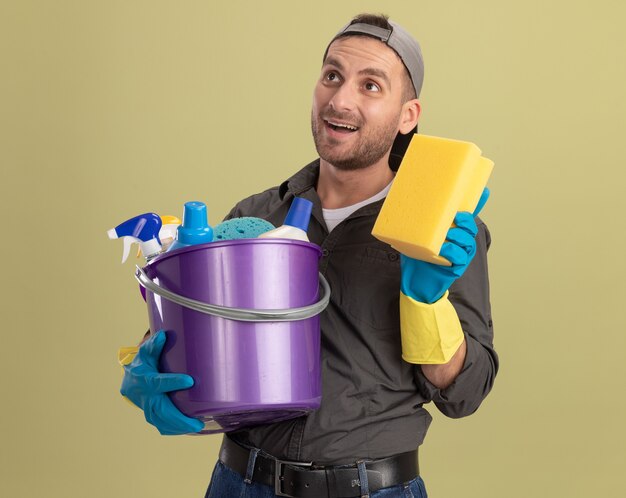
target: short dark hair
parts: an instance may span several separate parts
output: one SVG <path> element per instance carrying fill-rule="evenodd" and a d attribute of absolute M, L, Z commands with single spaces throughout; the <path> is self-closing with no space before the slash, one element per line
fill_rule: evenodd
<path fill-rule="evenodd" d="M 393 28 L 388 21 L 389 16 L 384 14 L 361 13 L 353 18 L 349 25 L 359 23 L 366 24 L 389 30 L 393 30 Z M 403 63 L 404 72 L 403 91 L 403 100 L 406 102 L 417 98 L 414 86 L 408 71 Z M 351 33 L 348 33 L 343 36 L 368 36 Z"/>
<path fill-rule="evenodd" d="M 388 23 L 389 16 L 382 14 L 361 13 L 353 18 L 350 23 L 351 24 L 361 23 L 376 26 L 385 29 L 391 30 L 392 26 Z"/>

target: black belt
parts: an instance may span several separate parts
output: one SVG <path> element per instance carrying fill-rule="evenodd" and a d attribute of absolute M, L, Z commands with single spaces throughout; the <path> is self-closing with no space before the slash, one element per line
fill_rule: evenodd
<path fill-rule="evenodd" d="M 350 465 L 334 466 L 319 466 L 312 463 L 280 460 L 259 452 L 256 458 L 251 481 L 273 487 L 277 496 L 309 498 L 340 497 L 351 497 L 360 496 L 360 481 L 356 462 Z M 369 492 L 373 492 L 380 489 L 410 481 L 419 475 L 418 452 L 415 450 L 379 460 L 365 461 Z M 243 447 L 224 435 L 219 457 L 221 462 L 244 477 L 246 477 L 251 450 Z"/>

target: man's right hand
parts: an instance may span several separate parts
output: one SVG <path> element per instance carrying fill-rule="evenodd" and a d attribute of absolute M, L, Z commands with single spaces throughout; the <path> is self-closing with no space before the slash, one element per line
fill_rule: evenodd
<path fill-rule="evenodd" d="M 192 387 L 194 383 L 192 376 L 184 374 L 172 374 L 160 373 L 157 368 L 159 358 L 166 339 L 165 331 L 159 331 L 148 339 L 140 346 L 137 354 L 131 363 L 124 366 L 124 376 L 120 391 L 123 396 L 127 397 L 130 401 L 143 410 L 146 420 L 157 428 L 162 435 L 176 435 L 200 432 L 204 427 L 204 423 L 197 419 L 187 417 L 176 408 L 166 393 L 173 391 Z"/>

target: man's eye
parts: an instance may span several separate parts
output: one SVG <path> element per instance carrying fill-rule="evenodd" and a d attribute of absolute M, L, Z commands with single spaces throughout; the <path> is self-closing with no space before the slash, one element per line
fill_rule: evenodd
<path fill-rule="evenodd" d="M 327 73 L 326 78 L 327 81 L 337 81 L 339 78 L 338 74 L 332 71 Z"/>
<path fill-rule="evenodd" d="M 369 82 L 365 84 L 365 86 L 366 90 L 375 92 L 379 92 L 380 91 L 380 87 L 376 84 L 372 82 Z"/>

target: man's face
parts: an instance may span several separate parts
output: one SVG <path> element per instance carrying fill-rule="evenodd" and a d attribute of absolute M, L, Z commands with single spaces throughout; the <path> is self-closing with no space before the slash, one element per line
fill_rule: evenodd
<path fill-rule="evenodd" d="M 371 166 L 388 154 L 398 131 L 402 107 L 405 76 L 402 62 L 394 51 L 378 40 L 362 36 L 351 36 L 338 39 L 331 44 L 322 68 L 321 76 L 315 87 L 311 118 L 313 138 L 320 157 L 339 169 L 354 170 Z"/>

